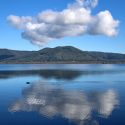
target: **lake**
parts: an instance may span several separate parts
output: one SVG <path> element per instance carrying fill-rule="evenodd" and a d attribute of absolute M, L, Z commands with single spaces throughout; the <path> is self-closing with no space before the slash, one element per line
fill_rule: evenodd
<path fill-rule="evenodd" d="M 106 64 L 102 65 L 96 64 L 91 65 L 83 64 L 10 64 L 1 64 L 0 67 L 0 124 L 3 125 L 65 125 L 125 125 L 125 65 L 118 65 Z"/>

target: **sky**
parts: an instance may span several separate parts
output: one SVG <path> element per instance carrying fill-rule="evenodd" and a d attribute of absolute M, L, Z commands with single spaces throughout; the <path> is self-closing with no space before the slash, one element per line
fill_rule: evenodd
<path fill-rule="evenodd" d="M 16 50 L 37 50 L 41 49 L 45 47 L 68 46 L 73 46 L 86 51 L 101 51 L 106 52 L 125 53 L 125 40 L 124 36 L 125 32 L 125 16 L 123 16 L 125 11 L 125 0 L 44 0 L 46 1 L 40 0 L 1 0 L 0 9 L 0 48 L 4 48 Z"/>

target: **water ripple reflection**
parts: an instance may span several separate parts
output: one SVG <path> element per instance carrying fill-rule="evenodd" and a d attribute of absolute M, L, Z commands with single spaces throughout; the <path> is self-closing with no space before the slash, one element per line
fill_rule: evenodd
<path fill-rule="evenodd" d="M 106 118 L 110 116 L 115 108 L 115 107 L 119 105 L 118 95 L 116 91 L 113 89 L 108 89 L 103 91 L 97 90 L 90 90 L 86 91 L 77 89 L 67 89 L 63 87 L 53 84 L 49 84 L 42 82 L 37 82 L 35 83 L 30 85 L 22 91 L 22 98 L 16 100 L 10 105 L 9 110 L 11 112 L 26 111 L 28 112 L 35 111 L 39 113 L 43 116 L 45 116 L 49 118 L 53 118 L 55 116 L 60 116 L 69 120 L 74 121 L 77 123 L 83 124 L 91 120 L 93 116 L 93 112 L 97 114 L 99 116 Z M 95 122 L 92 124 L 98 124 L 97 120 L 92 122 Z"/>

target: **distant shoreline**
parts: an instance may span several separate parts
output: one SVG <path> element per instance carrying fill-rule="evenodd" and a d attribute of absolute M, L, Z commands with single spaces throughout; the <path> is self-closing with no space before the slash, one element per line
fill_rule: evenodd
<path fill-rule="evenodd" d="M 0 62 L 0 64 L 125 64 L 125 62 L 114 61 L 110 62 L 96 62 L 93 61 L 89 62 Z"/>

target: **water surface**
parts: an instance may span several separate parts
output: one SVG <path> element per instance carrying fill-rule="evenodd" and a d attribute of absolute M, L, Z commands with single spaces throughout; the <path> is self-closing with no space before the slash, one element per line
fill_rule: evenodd
<path fill-rule="evenodd" d="M 0 121 L 1 125 L 11 125 L 9 124 L 18 125 L 35 125 L 33 124 L 40 125 L 76 125 L 112 125 L 125 124 L 125 93 L 124 95 L 125 87 L 125 65 L 96 65 L 74 64 L 29 64 L 14 64 L 12 65 L 0 65 L 0 101 L 1 99 L 0 108 Z"/>

